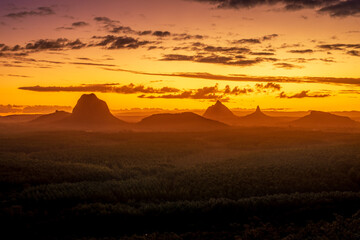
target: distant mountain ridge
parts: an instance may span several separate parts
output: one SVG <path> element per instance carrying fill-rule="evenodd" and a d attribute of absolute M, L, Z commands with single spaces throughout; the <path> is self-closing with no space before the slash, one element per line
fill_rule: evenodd
<path fill-rule="evenodd" d="M 63 111 L 58 111 L 57 109 L 54 113 L 42 115 L 33 120 L 32 120 L 28 123 L 37 124 L 47 124 L 62 120 L 63 119 L 71 115 L 71 113 Z"/>
<path fill-rule="evenodd" d="M 15 115 L 0 117 L 0 122 L 5 123 L 12 123 L 27 124 L 35 129 L 58 129 L 81 130 L 106 130 L 155 131 L 208 131 L 226 129 L 230 127 L 229 125 L 236 127 L 292 127 L 312 129 L 332 129 L 336 128 L 349 129 L 360 128 L 360 122 L 354 121 L 348 117 L 340 116 L 331 113 L 316 111 L 312 111 L 307 115 L 294 120 L 294 117 L 277 117 L 269 116 L 261 111 L 259 105 L 254 112 L 244 116 L 236 116 L 232 111 L 219 101 L 207 109 L 202 116 L 192 112 L 172 113 L 165 113 L 155 114 L 145 117 L 140 122 L 129 123 L 115 117 L 110 111 L 105 101 L 99 99 L 94 93 L 90 94 L 82 94 L 72 112 L 57 111 L 53 113 L 44 115 Z"/>
<path fill-rule="evenodd" d="M 213 130 L 224 129 L 228 127 L 226 124 L 213 120 L 205 118 L 197 114 L 190 112 L 185 112 L 183 113 L 178 113 L 172 114 L 168 113 L 160 114 L 155 114 L 145 118 L 140 121 L 137 125 L 140 129 L 144 129 L 156 131 L 202 131 Z"/>
<path fill-rule="evenodd" d="M 360 123 L 353 120 L 348 117 L 340 116 L 333 114 L 325 112 L 317 111 L 311 111 L 310 114 L 296 120 L 290 123 L 290 126 L 305 128 L 313 128 L 317 129 L 330 128 L 350 128 L 359 127 Z"/>
<path fill-rule="evenodd" d="M 256 111 L 252 113 L 245 116 L 236 116 L 232 111 L 219 101 L 215 102 L 217 103 L 208 108 L 203 115 L 204 117 L 226 123 L 231 125 L 238 126 L 273 126 L 281 122 L 282 118 L 272 117 L 267 115 L 262 112 L 259 106 L 257 106 Z"/>

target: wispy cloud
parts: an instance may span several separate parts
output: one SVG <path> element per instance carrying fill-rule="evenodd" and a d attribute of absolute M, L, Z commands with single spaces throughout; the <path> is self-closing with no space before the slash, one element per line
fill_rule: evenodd
<path fill-rule="evenodd" d="M 215 5 L 219 8 L 228 9 L 246 9 L 255 7 L 263 5 L 266 5 L 273 8 L 277 8 L 279 6 L 274 6 L 276 3 L 282 5 L 284 10 L 289 11 L 295 11 L 305 9 L 314 9 L 318 13 L 323 13 L 328 14 L 332 17 L 340 17 L 355 16 L 360 13 L 360 2 L 357 0 L 299 0 L 295 1 L 287 0 L 193 0 L 191 1 L 204 2 Z"/>
<path fill-rule="evenodd" d="M 223 75 L 213 74 L 205 72 L 186 72 L 164 73 L 153 73 L 137 71 L 115 68 L 102 68 L 110 71 L 116 71 L 127 72 L 135 74 L 157 76 L 178 77 L 198 79 L 202 79 L 222 81 L 252 82 L 265 82 L 288 83 L 311 83 L 334 84 L 338 85 L 341 84 L 357 85 L 360 86 L 360 78 L 346 78 L 324 77 L 291 77 L 279 76 L 275 77 L 269 76 L 259 76 L 237 75 L 236 74 L 230 75 Z"/>
<path fill-rule="evenodd" d="M 284 93 L 286 92 L 281 92 L 279 96 L 279 98 L 285 98 L 289 99 L 298 98 L 320 98 L 329 97 L 332 95 L 328 94 L 309 94 L 310 90 L 305 90 L 298 93 L 292 95 L 288 95 Z"/>
<path fill-rule="evenodd" d="M 39 7 L 35 10 L 27 11 L 16 12 L 14 13 L 10 13 L 6 15 L 5 16 L 5 17 L 17 19 L 15 18 L 22 18 L 30 16 L 44 16 L 51 15 L 55 14 L 55 12 L 52 8 L 48 7 Z"/>
<path fill-rule="evenodd" d="M 77 86 L 39 86 L 19 87 L 19 89 L 24 90 L 34 91 L 41 92 L 91 92 L 114 93 L 126 94 L 143 93 L 158 93 L 156 94 L 169 93 L 178 92 L 181 90 L 174 88 L 168 87 L 156 88 L 150 87 L 146 87 L 142 85 L 136 85 L 132 84 L 119 86 L 119 84 L 85 84 Z"/>

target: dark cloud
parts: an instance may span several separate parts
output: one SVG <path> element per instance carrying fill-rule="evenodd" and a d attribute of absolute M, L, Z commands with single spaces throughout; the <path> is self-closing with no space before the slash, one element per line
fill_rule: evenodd
<path fill-rule="evenodd" d="M 191 40 L 199 40 L 204 39 L 204 36 L 202 35 L 192 35 L 185 33 L 181 34 L 173 34 L 174 38 L 172 39 L 176 41 Z"/>
<path fill-rule="evenodd" d="M 76 28 L 72 27 L 58 27 L 54 30 L 73 30 Z"/>
<path fill-rule="evenodd" d="M 102 27 L 107 31 L 111 33 L 119 33 L 132 34 L 136 34 L 141 35 L 140 33 L 132 29 L 131 27 L 119 25 L 120 22 L 116 20 L 111 19 L 107 17 L 95 17 L 94 20 L 95 21 L 100 24 L 102 24 Z"/>
<path fill-rule="evenodd" d="M 156 31 L 152 33 L 153 36 L 162 37 L 167 37 L 171 35 L 172 34 L 168 31 Z"/>
<path fill-rule="evenodd" d="M 344 54 L 347 54 L 353 56 L 359 56 L 360 50 L 360 44 L 349 44 L 341 43 L 338 43 L 334 44 L 324 44 L 316 46 L 322 50 L 328 51 L 328 54 L 331 54 L 331 51 L 343 51 Z"/>
<path fill-rule="evenodd" d="M 296 44 L 292 44 L 284 43 L 280 46 L 282 47 L 279 47 L 280 49 L 285 48 L 299 47 L 303 47 L 303 45 L 298 43 Z"/>
<path fill-rule="evenodd" d="M 269 34 L 271 35 L 266 35 L 262 37 L 263 42 L 264 41 L 271 40 L 279 36 L 278 34 Z"/>
<path fill-rule="evenodd" d="M 175 88 L 166 87 L 160 88 L 144 87 L 143 85 L 137 85 L 131 84 L 127 85 L 119 86 L 119 84 L 85 84 L 78 86 L 67 86 L 63 87 L 59 86 L 51 86 L 47 87 L 41 86 L 19 87 L 19 89 L 24 90 L 34 91 L 41 92 L 92 92 L 113 93 L 126 94 L 143 93 L 150 94 L 157 93 L 155 94 L 172 93 L 181 91 Z"/>
<path fill-rule="evenodd" d="M 225 47 L 206 45 L 204 45 L 200 47 L 202 48 L 196 48 L 192 49 L 195 50 L 209 52 L 214 52 L 230 54 L 242 54 L 250 52 L 250 49 L 246 48 L 232 47 Z"/>
<path fill-rule="evenodd" d="M 162 38 L 173 36 L 173 40 L 183 40 L 198 39 L 202 39 L 205 37 L 201 35 L 192 35 L 184 33 L 180 34 L 175 33 L 173 34 L 168 31 L 164 31 L 156 30 L 157 31 L 150 30 L 146 30 L 138 31 L 140 30 L 135 30 L 128 26 L 124 26 L 119 24 L 121 22 L 114 20 L 113 20 L 107 17 L 95 17 L 94 20 L 99 23 L 102 24 L 104 29 L 110 33 L 115 34 L 122 33 L 127 34 L 131 34 L 139 36 L 146 36 L 146 35 L 155 37 Z"/>
<path fill-rule="evenodd" d="M 336 61 L 331 58 L 319 58 L 321 59 L 317 59 L 323 62 L 330 63 L 335 63 Z"/>
<path fill-rule="evenodd" d="M 237 9 L 246 8 L 244 9 L 256 7 L 262 5 L 273 6 L 276 8 L 275 4 L 279 4 L 283 5 L 283 9 L 287 11 L 295 11 L 305 9 L 315 9 L 319 13 L 324 13 L 328 14 L 333 17 L 342 17 L 358 15 L 360 12 L 360 2 L 357 0 L 191 0 L 193 1 L 209 3 L 215 5 L 219 8 L 230 8 Z"/>
<path fill-rule="evenodd" d="M 94 17 L 94 21 L 96 21 L 96 22 L 104 24 L 109 27 L 114 27 L 117 23 L 118 25 L 119 21 L 110 19 L 111 18 L 105 17 Z"/>
<path fill-rule="evenodd" d="M 89 23 L 87 23 L 83 21 L 80 21 L 72 23 L 71 27 L 63 26 L 65 27 L 59 27 L 55 29 L 57 30 L 75 30 L 77 28 L 88 26 L 89 26 Z"/>
<path fill-rule="evenodd" d="M 349 48 L 351 48 L 360 49 L 360 44 L 347 44 L 339 43 L 337 44 L 326 44 L 318 45 L 319 48 L 326 50 L 345 50 Z"/>
<path fill-rule="evenodd" d="M 149 35 L 153 33 L 152 32 L 151 30 L 146 30 L 144 31 L 140 31 L 137 33 L 141 36 L 145 35 Z"/>
<path fill-rule="evenodd" d="M 225 94 L 233 95 L 237 95 L 246 94 L 254 92 L 254 90 L 250 88 L 240 88 L 236 86 L 232 90 L 228 84 L 225 88 L 226 89 L 222 92 Z"/>
<path fill-rule="evenodd" d="M 122 33 L 131 34 L 138 33 L 131 28 L 126 26 L 116 26 L 118 27 L 114 27 L 110 30 L 109 31 L 109 32 L 114 33 Z M 138 34 L 141 35 L 145 35 L 143 34 Z"/>
<path fill-rule="evenodd" d="M 292 83 L 319 83 L 323 84 L 348 85 L 353 85 L 360 86 L 360 78 L 346 78 L 324 77 L 290 77 L 280 76 L 276 77 L 266 76 L 252 76 L 235 74 L 229 75 L 218 75 L 205 72 L 187 72 L 165 73 L 153 73 L 137 71 L 130 70 L 124 69 L 102 68 L 110 71 L 115 71 L 126 72 L 136 74 L 152 76 L 173 77 L 178 77 L 196 79 L 203 79 L 221 81 L 251 82 L 261 82 Z"/>
<path fill-rule="evenodd" d="M 302 63 L 306 63 L 314 61 L 320 61 L 328 63 L 332 63 L 336 62 L 332 59 L 334 58 L 289 58 L 287 59 L 282 59 L 285 61 L 289 62 Z"/>
<path fill-rule="evenodd" d="M 145 94 L 137 96 L 140 98 L 144 98 L 153 99 L 157 98 L 174 99 L 182 99 L 191 98 L 192 94 L 192 92 L 190 91 L 186 91 L 178 94 L 172 94 L 154 95 L 145 95 Z"/>
<path fill-rule="evenodd" d="M 248 54 L 252 55 L 265 56 L 271 56 L 276 55 L 272 52 L 251 52 Z"/>
<path fill-rule="evenodd" d="M 177 54 L 168 54 L 163 56 L 162 61 L 189 61 L 203 63 L 208 63 L 228 65 L 241 66 L 249 66 L 257 64 L 263 62 L 268 61 L 273 62 L 278 60 L 275 58 L 264 58 L 266 57 L 249 58 L 245 57 L 244 54 L 257 55 L 275 55 L 272 53 L 252 53 L 249 48 L 239 47 L 227 47 L 207 45 L 200 42 L 194 42 L 192 46 L 191 50 L 198 53 L 193 55 Z M 180 47 L 173 50 L 181 50 L 188 49 L 188 47 Z"/>
<path fill-rule="evenodd" d="M 242 39 L 234 41 L 232 42 L 235 44 L 245 44 L 249 43 L 250 44 L 259 44 L 261 43 L 260 39 L 255 39 L 252 38 L 248 39 Z"/>
<path fill-rule="evenodd" d="M 265 84 L 261 84 L 257 83 L 255 86 L 256 89 L 260 92 L 267 92 L 268 90 L 273 91 L 280 91 L 281 87 L 281 85 L 276 83 L 268 82 L 270 83 Z"/>
<path fill-rule="evenodd" d="M 54 10 L 52 8 L 48 7 L 39 7 L 35 10 L 29 11 L 23 11 L 14 13 L 10 13 L 6 15 L 5 16 L 5 17 L 14 18 L 22 18 L 30 16 L 44 16 L 51 15 L 55 14 Z"/>
<path fill-rule="evenodd" d="M 145 98 L 154 99 L 158 98 L 171 99 L 189 99 L 210 100 L 218 100 L 227 101 L 230 99 L 227 95 L 235 95 L 246 94 L 254 92 L 254 90 L 250 88 L 243 88 L 235 87 L 231 89 L 228 85 L 223 89 L 219 89 L 217 83 L 215 86 L 209 87 L 205 87 L 197 89 L 185 90 L 179 93 L 155 95 L 146 95 L 144 94 L 137 97 L 141 98 Z"/>
<path fill-rule="evenodd" d="M 274 65 L 279 68 L 290 69 L 298 68 L 302 68 L 302 66 L 292 64 L 288 63 L 275 63 Z"/>
<path fill-rule="evenodd" d="M 164 55 L 162 59 L 159 60 L 164 61 L 189 61 L 201 63 L 224 64 L 222 65 L 244 66 L 250 66 L 266 61 L 277 61 L 277 59 L 273 58 L 263 58 L 259 57 L 254 59 L 246 59 L 242 56 L 222 56 L 214 54 L 208 55 L 195 55 L 195 56 L 176 54 L 171 54 L 167 55 Z"/>
<path fill-rule="evenodd" d="M 335 17 L 342 17 L 359 15 L 360 13 L 360 1 L 358 0 L 348 0 L 344 1 L 339 1 L 333 5 L 327 6 L 319 10 L 320 13 L 328 13 L 330 16 Z"/>
<path fill-rule="evenodd" d="M 80 49 L 86 47 L 86 44 L 78 39 L 73 41 L 65 38 L 59 38 L 55 40 L 47 39 L 40 39 L 34 42 L 27 43 L 25 46 L 15 45 L 14 47 L 4 46 L 0 51 L 0 56 L 18 59 L 23 60 L 26 58 L 18 58 L 23 57 L 29 55 L 30 53 L 49 50 L 54 51 L 59 51 L 73 49 Z"/>
<path fill-rule="evenodd" d="M 104 46 L 108 49 L 135 49 L 141 46 L 142 46 L 152 43 L 149 41 L 141 41 L 132 37 L 122 36 L 119 37 L 111 35 L 107 35 L 109 36 L 101 37 L 92 37 L 95 38 L 99 38 L 103 39 L 102 41 L 96 44 L 96 46 Z"/>
<path fill-rule="evenodd" d="M 301 50 L 291 50 L 287 52 L 292 53 L 299 53 L 300 54 L 311 53 L 315 52 L 311 49 L 303 49 Z"/>
<path fill-rule="evenodd" d="M 329 97 L 332 95 L 328 94 L 309 94 L 310 91 L 308 90 L 306 91 L 302 91 L 299 93 L 292 95 L 288 96 L 290 95 L 285 94 L 285 92 L 281 92 L 279 96 L 281 98 L 285 98 L 289 99 L 296 98 L 320 98 Z"/>
<path fill-rule="evenodd" d="M 84 27 L 89 25 L 90 24 L 83 21 L 80 21 L 72 23 L 72 26 L 75 27 Z"/>
<path fill-rule="evenodd" d="M 167 54 L 166 56 L 165 54 L 161 60 L 164 61 L 190 61 L 194 60 L 194 57 L 193 56 L 177 54 Z"/>
<path fill-rule="evenodd" d="M 352 56 L 355 56 L 360 57 L 360 51 L 354 50 L 350 50 L 352 51 L 349 51 L 346 53 Z"/>
<path fill-rule="evenodd" d="M 38 40 L 34 43 L 28 43 L 25 47 L 26 50 L 54 50 L 73 49 L 79 49 L 85 47 L 86 45 L 78 39 L 74 41 L 71 41 L 65 38 L 59 38 L 55 40 L 42 39 Z"/>
<path fill-rule="evenodd" d="M 269 34 L 271 35 L 266 35 L 260 38 L 248 38 L 236 40 L 231 43 L 235 44 L 259 44 L 263 42 L 261 41 L 266 41 L 271 40 L 279 36 L 278 34 Z"/>

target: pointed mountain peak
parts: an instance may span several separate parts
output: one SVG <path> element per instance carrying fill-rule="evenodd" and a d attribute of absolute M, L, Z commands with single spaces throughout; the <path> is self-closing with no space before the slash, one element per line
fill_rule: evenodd
<path fill-rule="evenodd" d="M 227 122 L 231 121 L 235 121 L 237 120 L 237 116 L 234 115 L 231 110 L 224 105 L 221 101 L 217 100 L 217 102 L 213 105 L 207 108 L 207 109 L 203 115 L 206 118 L 214 120 Z"/>
<path fill-rule="evenodd" d="M 220 100 L 217 100 L 215 105 L 223 105 Z"/>
<path fill-rule="evenodd" d="M 252 123 L 254 123 L 254 121 L 263 122 L 261 123 L 268 124 L 272 119 L 273 118 L 267 115 L 262 112 L 259 106 L 257 106 L 256 111 L 252 113 L 243 117 L 242 119 L 245 119 L 253 121 Z"/>

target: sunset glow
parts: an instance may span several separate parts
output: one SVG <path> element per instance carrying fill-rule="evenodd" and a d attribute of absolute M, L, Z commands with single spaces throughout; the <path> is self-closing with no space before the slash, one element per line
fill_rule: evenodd
<path fill-rule="evenodd" d="M 74 106 L 80 94 L 93 92 L 108 103 L 111 110 L 131 108 L 204 109 L 217 100 L 225 102 L 228 107 L 250 109 L 260 105 L 264 109 L 285 109 L 291 111 L 321 110 L 326 111 L 343 111 L 360 110 L 360 33 L 359 2 L 350 0 L 344 1 L 314 1 L 313 5 L 301 1 L 291 4 L 280 0 L 275 4 L 253 2 L 249 7 L 243 1 L 179 0 L 153 0 L 115 1 L 107 0 L 69 1 L 40 0 L 30 1 L 19 0 L 13 1 L 5 0 L 0 2 L 0 82 L 0 115 L 12 113 L 16 105 L 27 106 L 43 105 L 50 106 Z M 49 106 L 49 112 L 56 110 Z"/>

